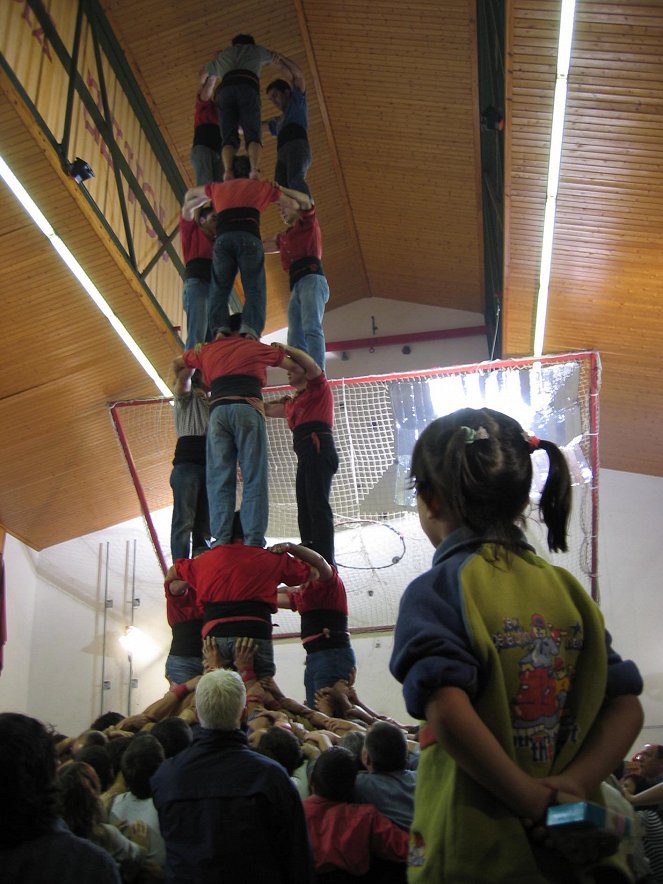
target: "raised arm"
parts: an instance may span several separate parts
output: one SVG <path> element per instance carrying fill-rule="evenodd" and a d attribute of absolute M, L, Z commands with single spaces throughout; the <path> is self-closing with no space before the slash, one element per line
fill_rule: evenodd
<path fill-rule="evenodd" d="M 186 191 L 182 211 L 182 215 L 185 219 L 190 221 L 194 219 L 194 213 L 196 209 L 205 204 L 210 202 L 210 198 L 205 191 L 205 184 L 191 188 Z"/>
<path fill-rule="evenodd" d="M 166 574 L 164 582 L 165 589 L 173 596 L 179 596 L 184 594 L 189 587 L 188 583 L 178 577 L 175 565 L 173 563 Z"/>
<path fill-rule="evenodd" d="M 289 74 L 293 84 L 302 93 L 306 91 L 305 77 L 300 67 L 291 59 L 280 54 L 276 54 L 275 59 L 276 66 L 280 67 L 285 73 Z"/>
<path fill-rule="evenodd" d="M 278 200 L 279 205 L 289 209 L 306 211 L 314 205 L 312 198 L 306 193 L 290 188 L 280 186 L 281 193 Z"/>
<path fill-rule="evenodd" d="M 199 85 L 200 83 L 199 95 L 202 100 L 209 100 L 213 98 L 215 92 L 219 82 L 219 77 L 214 71 L 214 60 L 204 64 L 199 73 Z"/>
<path fill-rule="evenodd" d="M 317 571 L 320 580 L 329 580 L 333 575 L 333 571 L 331 567 L 324 557 L 315 551 L 307 547 L 289 542 L 285 542 L 271 547 L 269 551 L 279 554 L 288 553 L 309 565 Z"/>
<path fill-rule="evenodd" d="M 290 356 L 285 356 L 282 361 L 278 367 L 285 369 L 287 371 L 291 371 L 296 372 L 301 370 L 301 368 L 296 361 L 289 357 Z"/>
<path fill-rule="evenodd" d="M 311 356 L 303 350 L 288 345 L 283 348 L 288 356 L 300 366 L 304 371 L 306 377 L 309 381 L 320 376 L 322 370 Z"/>
<path fill-rule="evenodd" d="M 183 362 L 178 362 L 175 368 L 176 359 L 173 365 L 175 372 L 174 394 L 178 396 L 183 396 L 191 392 L 191 379 L 196 369 L 187 367 Z"/>

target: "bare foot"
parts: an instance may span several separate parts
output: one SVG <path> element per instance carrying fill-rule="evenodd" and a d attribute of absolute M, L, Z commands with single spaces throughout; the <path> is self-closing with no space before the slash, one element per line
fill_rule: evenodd
<path fill-rule="evenodd" d="M 253 180 L 259 180 L 260 176 L 260 170 L 254 170 L 252 169 L 249 174 L 249 178 Z"/>
<path fill-rule="evenodd" d="M 223 178 L 224 182 L 226 181 L 233 180 L 235 177 L 232 171 L 227 169 L 224 173 Z"/>

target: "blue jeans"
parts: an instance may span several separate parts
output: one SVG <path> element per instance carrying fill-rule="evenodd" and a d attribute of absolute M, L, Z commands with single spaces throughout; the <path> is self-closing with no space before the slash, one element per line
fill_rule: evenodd
<path fill-rule="evenodd" d="M 328 283 L 324 275 L 308 274 L 296 282 L 292 290 L 288 308 L 288 345 L 301 349 L 308 353 L 324 371 L 325 365 L 325 339 L 322 327 L 322 320 L 325 307 L 330 295 Z"/>
<path fill-rule="evenodd" d="M 310 190 L 305 178 L 311 163 L 311 153 L 309 141 L 303 138 L 298 138 L 285 143 L 277 150 L 277 160 L 275 170 L 275 181 L 280 185 L 303 192 L 310 196 Z"/>
<path fill-rule="evenodd" d="M 208 300 L 211 282 L 201 279 L 192 278 L 184 280 L 183 303 L 187 318 L 187 335 L 184 349 L 193 349 L 196 343 L 205 343 L 211 341 L 211 337 L 208 324 Z"/>
<path fill-rule="evenodd" d="M 271 639 L 252 638 L 256 648 L 253 669 L 258 679 L 274 675 L 276 671 L 274 660 L 273 644 Z M 222 657 L 230 660 L 234 660 L 234 648 L 235 642 L 242 636 L 235 636 L 231 637 L 214 637 Z"/>
<path fill-rule="evenodd" d="M 212 534 L 215 538 L 215 546 L 231 543 L 236 494 L 237 461 L 241 468 L 243 483 L 243 495 L 240 511 L 245 545 L 264 547 L 268 518 L 267 447 L 265 418 L 249 404 L 239 403 L 219 405 L 211 411 L 207 439 L 207 488 L 210 511 L 210 523 Z"/>
<path fill-rule="evenodd" d="M 171 526 L 171 552 L 173 561 L 180 558 L 190 558 L 191 550 L 195 553 L 209 548 L 210 532 L 205 467 L 199 464 L 183 462 L 174 465 L 170 478 L 170 484 L 173 491 L 173 512 Z"/>
<path fill-rule="evenodd" d="M 264 249 L 260 238 L 244 231 L 229 231 L 218 235 L 214 242 L 212 273 L 209 301 L 209 324 L 212 335 L 220 330 L 228 331 L 229 312 L 228 304 L 238 270 L 242 281 L 245 299 L 242 315 L 241 333 L 250 333 L 259 339 L 264 328 L 266 315 L 266 281 L 264 263 Z"/>
<path fill-rule="evenodd" d="M 314 704 L 316 691 L 324 687 L 331 687 L 340 679 L 348 679 L 356 663 L 354 651 L 351 647 L 345 647 L 314 652 L 306 656 L 304 681 L 306 690 L 306 705 L 311 708 L 315 708 Z"/>
<path fill-rule="evenodd" d="M 203 666 L 202 657 L 168 655 L 166 662 L 165 673 L 168 680 L 177 684 L 182 684 L 195 676 L 203 674 Z"/>
<path fill-rule="evenodd" d="M 215 181 L 221 181 L 223 178 L 223 169 L 219 153 L 203 144 L 193 145 L 190 157 L 191 164 L 193 168 L 196 186 L 198 186 Z"/>

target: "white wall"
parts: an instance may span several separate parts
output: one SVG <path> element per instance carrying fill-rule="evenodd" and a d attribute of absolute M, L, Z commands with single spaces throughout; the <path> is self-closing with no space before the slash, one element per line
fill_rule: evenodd
<path fill-rule="evenodd" d="M 26 712 L 30 674 L 35 652 L 33 644 L 33 630 L 36 590 L 36 566 L 37 554 L 11 536 L 7 534 L 4 553 L 5 568 L 7 641 L 4 647 L 4 664 L 0 679 L 0 710 L 5 711 Z"/>
<path fill-rule="evenodd" d="M 661 590 L 661 576 L 663 572 L 663 546 L 660 533 L 663 510 L 663 478 L 602 470 L 600 477 L 600 493 L 599 567 L 601 606 L 615 647 L 622 656 L 635 660 L 643 676 L 645 685 L 642 700 L 645 712 L 645 728 L 639 742 L 663 743 L 663 654 L 661 638 L 663 629 L 663 594 Z"/>
<path fill-rule="evenodd" d="M 423 305 L 410 304 L 381 298 L 363 299 L 341 308 L 333 309 L 333 292 L 324 319 L 325 336 L 328 343 L 369 338 L 373 337 L 372 328 L 373 318 L 377 326 L 376 338 L 414 333 L 483 326 L 485 318 L 480 314 Z M 326 367 L 327 377 L 334 378 L 367 376 L 481 362 L 488 358 L 488 346 L 485 335 L 410 344 L 410 354 L 402 353 L 402 345 L 375 346 L 373 353 L 368 346 L 347 350 L 347 361 L 342 360 L 340 352 L 328 353 Z M 288 330 L 282 329 L 264 337 L 263 342 L 286 341 Z M 267 377 L 270 384 L 284 384 L 283 371 L 270 370 Z"/>

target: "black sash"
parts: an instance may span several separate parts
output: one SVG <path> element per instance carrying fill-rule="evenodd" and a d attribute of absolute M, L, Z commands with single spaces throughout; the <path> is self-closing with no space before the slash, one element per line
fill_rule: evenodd
<path fill-rule="evenodd" d="M 204 617 L 205 623 L 217 620 L 221 621 L 214 625 L 207 634 L 212 636 L 223 637 L 241 636 L 270 639 L 272 633 L 271 610 L 269 604 L 256 600 L 245 601 L 207 602 L 204 607 Z"/>
<path fill-rule="evenodd" d="M 289 142 L 300 139 L 308 140 L 307 135 L 307 130 L 299 123 L 292 122 L 287 124 L 278 132 L 277 141 L 277 149 Z"/>
<path fill-rule="evenodd" d="M 309 641 L 305 641 L 304 646 L 307 653 L 313 653 L 317 651 L 346 647 L 350 645 L 350 639 L 348 631 L 347 615 L 340 611 L 323 609 L 318 609 L 301 613 L 301 636 L 303 640 L 312 636 L 317 636 Z"/>
<path fill-rule="evenodd" d="M 203 624 L 203 619 L 192 619 L 177 623 L 172 626 L 172 641 L 170 651 L 170 655 L 178 656 L 197 657 L 202 658 L 202 643 L 201 632 Z"/>
<path fill-rule="evenodd" d="M 211 401 L 218 400 L 230 396 L 241 396 L 241 397 L 262 399 L 262 388 L 260 380 L 253 375 L 235 374 L 228 375 L 223 375 L 212 380 L 211 389 Z"/>
<path fill-rule="evenodd" d="M 221 151 L 221 137 L 219 125 L 214 123 L 201 123 L 195 127 L 194 132 L 193 146 L 204 146 L 216 152 Z"/>
<path fill-rule="evenodd" d="M 220 88 L 231 85 L 248 85 L 254 87 L 259 93 L 259 78 L 254 72 L 246 69 L 236 69 L 227 72 L 221 80 Z"/>
<path fill-rule="evenodd" d="M 324 275 L 324 273 L 321 260 L 315 256 L 304 256 L 292 262 L 289 268 L 290 287 L 291 291 L 300 279 L 309 274 Z"/>
<path fill-rule="evenodd" d="M 205 467 L 206 461 L 206 435 L 188 435 L 179 437 L 177 441 L 174 457 L 172 464 L 174 466 L 180 463 L 194 463 Z"/>
<path fill-rule="evenodd" d="M 251 233 L 260 239 L 260 214 L 259 210 L 253 207 L 236 207 L 223 210 L 217 214 L 216 227 L 216 231 L 217 235 L 234 231 L 241 231 Z"/>
<path fill-rule="evenodd" d="M 185 269 L 185 279 L 189 279 L 193 278 L 207 281 L 211 281 L 212 260 L 210 258 L 196 257 L 187 261 Z"/>

